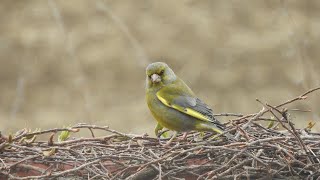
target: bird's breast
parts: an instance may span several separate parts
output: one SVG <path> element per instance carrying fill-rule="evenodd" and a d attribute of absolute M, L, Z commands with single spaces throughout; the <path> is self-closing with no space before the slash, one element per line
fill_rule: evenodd
<path fill-rule="evenodd" d="M 172 108 L 165 105 L 157 98 L 155 94 L 147 94 L 147 103 L 150 110 L 155 119 L 164 127 L 165 127 L 171 130 L 180 131 L 188 131 L 193 129 L 195 124 L 195 120 L 194 118 L 190 116 L 180 112 Z"/>

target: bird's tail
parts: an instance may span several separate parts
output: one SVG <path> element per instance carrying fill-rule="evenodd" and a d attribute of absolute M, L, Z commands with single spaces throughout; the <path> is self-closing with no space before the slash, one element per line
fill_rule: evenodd
<path fill-rule="evenodd" d="M 228 139 L 234 139 L 234 137 L 231 133 L 227 132 L 225 132 L 226 128 L 226 126 L 222 124 L 222 123 L 217 120 L 216 120 L 213 122 L 202 124 L 202 128 L 203 130 L 208 131 L 215 132 L 219 134 L 223 134 Z"/>

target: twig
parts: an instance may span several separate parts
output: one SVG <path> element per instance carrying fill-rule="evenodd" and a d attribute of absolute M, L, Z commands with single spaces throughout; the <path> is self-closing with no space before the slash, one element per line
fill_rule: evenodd
<path fill-rule="evenodd" d="M 320 133 L 310 132 L 303 129 L 297 129 L 291 121 L 284 106 L 299 100 L 305 99 L 307 94 L 320 89 L 316 88 L 277 106 L 272 106 L 257 100 L 265 107 L 257 113 L 245 115 L 233 113 L 225 113 L 221 115 L 238 117 L 238 120 L 231 120 L 225 133 L 232 133 L 237 130 L 236 135 L 245 137 L 232 141 L 227 141 L 223 138 L 209 139 L 213 134 L 207 133 L 200 141 L 193 138 L 201 135 L 199 132 L 190 132 L 186 141 L 175 141 L 169 149 L 159 145 L 158 139 L 142 135 L 127 134 L 111 129 L 106 126 L 100 126 L 85 124 L 80 124 L 67 128 L 57 128 L 33 132 L 25 130 L 16 133 L 16 137 L 0 135 L 0 177 L 15 179 L 30 179 L 40 178 L 44 179 L 65 178 L 127 179 L 141 178 L 154 179 L 179 179 L 186 178 L 193 179 L 216 178 L 249 178 L 253 179 L 294 177 L 302 179 L 319 177 L 320 173 Z M 67 140 L 58 142 L 52 137 L 55 133 L 65 131 L 76 133 L 81 130 L 89 130 L 92 137 L 79 138 L 71 137 Z M 263 126 L 263 121 L 274 121 L 282 126 L 285 130 L 270 129 Z M 51 140 L 41 140 L 29 137 L 42 136 L 47 137 L 51 135 Z M 95 131 L 106 131 L 106 136 L 95 137 Z M 271 120 L 263 115 L 270 112 L 275 118 Z"/>

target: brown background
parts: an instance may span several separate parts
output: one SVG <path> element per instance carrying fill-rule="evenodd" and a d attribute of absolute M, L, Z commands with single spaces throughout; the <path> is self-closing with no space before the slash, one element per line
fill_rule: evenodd
<path fill-rule="evenodd" d="M 216 113 L 232 112 L 237 113 L 251 113 L 259 111 L 262 106 L 255 101 L 255 97 L 274 105 L 294 97 L 315 86 L 319 86 L 320 60 L 320 1 L 285 0 L 281 1 L 199 1 L 195 0 L 175 1 L 117 1 L 39 0 L 20 1 L 2 0 L 0 7 L 0 122 L 0 129 L 5 132 L 13 132 L 23 127 L 43 129 L 70 125 L 80 122 L 94 123 L 100 125 L 108 125 L 114 129 L 130 133 L 152 133 L 155 122 L 148 111 L 144 96 L 145 68 L 147 64 L 156 61 L 165 61 L 191 87 L 198 96 L 212 106 Z M 320 130 L 319 114 L 320 93 L 316 93 L 307 101 L 295 104 L 290 108 L 311 109 L 313 113 L 292 112 L 292 117 L 299 126 L 303 127 L 309 119 L 318 122 L 316 129 Z"/>

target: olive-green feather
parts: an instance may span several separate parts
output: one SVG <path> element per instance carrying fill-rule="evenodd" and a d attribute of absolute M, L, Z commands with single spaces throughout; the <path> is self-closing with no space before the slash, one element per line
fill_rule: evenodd
<path fill-rule="evenodd" d="M 189 87 L 169 68 L 167 64 L 160 62 L 156 62 L 149 65 L 146 70 L 146 98 L 148 106 L 154 118 L 159 122 L 155 130 L 156 133 L 164 127 L 173 130 L 181 132 L 187 132 L 192 130 L 205 131 L 214 131 L 221 134 L 225 128 L 224 125 L 214 118 L 212 109 L 197 97 L 195 95 Z"/>

